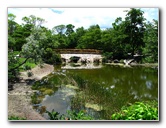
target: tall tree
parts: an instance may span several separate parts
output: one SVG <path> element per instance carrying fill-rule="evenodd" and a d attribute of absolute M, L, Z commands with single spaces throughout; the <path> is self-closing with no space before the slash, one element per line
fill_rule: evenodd
<path fill-rule="evenodd" d="M 79 46 L 77 47 L 81 48 L 85 48 L 96 49 L 100 49 L 101 47 L 101 31 L 99 25 L 93 25 L 88 28 L 83 36 L 81 36 Z"/>
<path fill-rule="evenodd" d="M 28 16 L 30 17 L 26 17 L 26 16 L 21 19 L 27 24 L 30 24 L 34 26 L 40 26 L 44 23 L 46 22 L 43 18 L 37 17 L 33 15 Z"/>
<path fill-rule="evenodd" d="M 76 47 L 75 34 L 74 30 L 75 26 L 71 24 L 67 24 L 69 25 L 66 25 L 66 32 L 65 33 L 67 37 L 66 40 L 67 48 L 75 48 Z"/>
<path fill-rule="evenodd" d="M 16 17 L 14 14 L 10 13 L 8 15 L 8 34 L 11 35 L 14 31 L 16 29 L 17 23 L 14 21 Z"/>
<path fill-rule="evenodd" d="M 145 46 L 143 49 L 143 53 L 144 53 L 146 57 L 145 58 L 146 62 L 158 62 L 158 22 L 157 20 L 153 20 L 153 22 L 148 22 L 146 25 L 146 30 L 144 34 L 144 38 Z"/>
<path fill-rule="evenodd" d="M 68 36 L 72 34 L 74 31 L 75 26 L 71 24 L 67 24 L 69 25 L 66 25 L 66 30 L 65 34 Z"/>
<path fill-rule="evenodd" d="M 41 57 L 43 53 L 43 48 L 41 46 L 42 43 L 45 42 L 47 38 L 45 33 L 41 27 L 41 23 L 37 24 L 33 24 L 33 27 L 31 28 L 31 32 L 30 36 L 29 36 L 25 39 L 27 43 L 23 44 L 22 48 L 21 49 L 21 53 L 20 53 L 25 59 L 26 60 L 20 63 L 18 61 L 18 64 L 14 66 L 11 66 L 11 69 L 10 67 L 9 72 L 12 72 L 17 69 L 25 63 L 27 62 L 27 60 L 31 58 L 35 60 L 35 62 L 39 61 L 40 62 L 42 61 L 42 57 Z M 28 24 L 30 20 L 27 18 L 26 19 Z M 12 63 L 9 64 L 12 65 Z M 11 62 L 13 62 L 12 60 Z M 10 50 L 9 51 L 10 53 Z"/>
<path fill-rule="evenodd" d="M 14 33 L 17 28 L 18 25 L 15 21 L 16 16 L 14 14 L 10 13 L 9 15 L 8 13 L 8 47 L 9 49 L 13 49 L 15 44 L 16 40 L 13 36 Z"/>
<path fill-rule="evenodd" d="M 143 15 L 144 12 L 139 9 L 133 8 L 131 8 L 127 13 L 125 20 L 125 24 L 126 28 L 125 31 L 128 36 L 128 40 L 130 45 L 131 45 L 132 51 L 131 49 L 132 57 L 135 53 L 135 52 L 139 51 L 144 44 L 143 40 L 144 34 L 145 29 L 144 24 L 145 19 Z"/>
<path fill-rule="evenodd" d="M 130 47 L 128 43 L 127 44 L 128 38 L 127 39 L 128 35 L 125 32 L 126 24 L 124 20 L 123 22 L 121 17 L 118 17 L 112 25 L 113 25 L 113 28 L 111 32 L 112 41 L 113 53 L 114 58 L 121 59 L 126 57 L 126 55 L 131 48 Z"/>
<path fill-rule="evenodd" d="M 82 46 L 81 47 L 82 43 L 81 37 L 85 35 L 83 34 L 85 34 L 87 30 L 84 29 L 84 27 L 79 27 L 81 28 L 77 28 L 76 31 L 76 38 L 77 44 L 76 48 L 81 48 Z"/>
<path fill-rule="evenodd" d="M 57 34 L 61 35 L 65 33 L 66 27 L 65 25 L 59 25 L 54 27 L 53 26 L 52 32 L 53 34 Z"/>

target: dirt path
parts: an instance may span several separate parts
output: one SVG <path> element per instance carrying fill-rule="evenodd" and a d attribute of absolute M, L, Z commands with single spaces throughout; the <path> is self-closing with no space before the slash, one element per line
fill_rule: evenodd
<path fill-rule="evenodd" d="M 14 116 L 23 117 L 21 118 L 26 118 L 28 120 L 47 120 L 44 118 L 32 108 L 31 101 L 31 95 L 33 94 L 34 90 L 31 89 L 31 85 L 27 83 L 27 80 L 39 80 L 45 76 L 51 73 L 54 69 L 55 68 L 51 65 L 45 64 L 44 63 L 43 68 L 41 68 L 38 66 L 32 69 L 33 76 L 29 77 L 27 76 L 27 72 L 22 72 L 20 76 L 22 79 L 19 83 L 15 83 L 12 91 L 8 91 L 8 117 Z"/>

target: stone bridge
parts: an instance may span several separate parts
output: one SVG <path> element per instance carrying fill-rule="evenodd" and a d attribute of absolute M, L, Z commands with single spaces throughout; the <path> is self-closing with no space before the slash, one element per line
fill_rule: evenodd
<path fill-rule="evenodd" d="M 63 61 L 64 62 L 68 63 L 72 62 L 77 63 L 92 63 L 96 62 L 98 63 L 102 62 L 102 59 L 101 50 L 91 49 L 56 49 L 55 51 L 60 54 Z"/>

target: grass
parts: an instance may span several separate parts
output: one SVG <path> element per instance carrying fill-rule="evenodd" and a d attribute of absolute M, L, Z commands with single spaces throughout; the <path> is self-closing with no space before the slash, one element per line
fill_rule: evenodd
<path fill-rule="evenodd" d="M 20 71 L 25 71 L 27 69 L 31 69 L 37 66 L 33 61 L 32 59 L 29 59 L 27 62 L 20 67 Z M 26 59 L 24 58 L 20 58 L 19 61 L 19 63 L 21 63 Z"/>

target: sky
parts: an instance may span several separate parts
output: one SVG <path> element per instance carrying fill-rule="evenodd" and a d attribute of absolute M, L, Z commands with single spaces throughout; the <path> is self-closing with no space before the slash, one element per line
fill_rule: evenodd
<path fill-rule="evenodd" d="M 8 13 L 12 13 L 12 14 L 16 15 L 16 17 L 15 21 L 20 24 L 22 24 L 23 23 L 22 18 L 25 16 L 29 17 L 30 15 L 34 15 L 37 17 L 39 17 L 45 19 L 46 23 L 42 24 L 46 27 L 50 29 L 58 25 L 65 24 L 63 25 L 72 24 L 75 26 L 75 29 L 83 26 L 86 29 L 90 27 L 91 25 L 95 25 L 97 24 L 99 25 L 101 29 L 109 28 L 112 27 L 112 23 L 116 21 L 114 20 L 118 17 L 122 17 L 122 19 L 124 19 L 126 15 L 127 12 L 124 12 L 124 10 L 129 10 L 129 8 L 8 8 Z M 141 8 L 142 11 L 144 11 L 144 16 L 148 21 L 152 21 L 154 19 L 158 20 L 159 10 L 158 8 Z"/>
<path fill-rule="evenodd" d="M 21 0 L 0 0 L 1 6 L 0 10 L 1 14 L 0 32 L 2 36 L 1 36 L 0 40 L 1 40 L 0 46 L 1 60 L 0 67 L 2 67 L 0 72 L 2 77 L 0 80 L 1 85 L 2 85 L 1 89 L 5 91 L 1 91 L 0 96 L 2 97 L 3 105 L 0 106 L 1 114 L 2 116 L 0 117 L 1 121 L 1 125 L 7 128 L 11 128 L 15 127 L 20 128 L 24 127 L 25 128 L 29 128 L 43 127 L 55 128 L 55 124 L 55 123 L 46 122 L 42 123 L 38 122 L 30 123 L 29 122 L 13 123 L 7 121 L 7 114 L 8 110 L 7 101 L 7 94 L 8 74 L 8 45 L 7 40 L 8 42 L 7 21 L 7 8 L 12 7 L 56 7 L 105 7 L 151 7 L 151 9 L 145 9 L 145 15 L 148 20 L 152 20 L 153 18 L 158 19 L 158 9 L 153 9 L 153 7 L 158 7 L 160 11 L 160 23 L 162 27 L 160 30 L 161 35 L 160 38 L 160 67 L 163 71 L 159 73 L 161 79 L 159 79 L 160 85 L 165 85 L 165 80 L 161 77 L 166 75 L 165 66 L 166 63 L 164 55 L 166 55 L 166 50 L 165 36 L 162 36 L 166 29 L 164 24 L 166 20 L 164 14 L 166 13 L 166 9 L 164 5 L 162 0 L 151 0 L 153 1 L 145 0 L 113 0 L 115 1 L 109 0 L 99 0 L 95 1 L 91 0 L 49 0 Z M 115 128 L 123 127 L 124 128 L 131 128 L 135 127 L 144 128 L 144 127 L 149 128 L 156 128 L 156 126 L 161 128 L 165 128 L 166 118 L 166 111 L 162 108 L 166 108 L 165 100 L 161 97 L 166 97 L 166 93 L 164 93 L 166 90 L 166 86 L 162 86 L 162 89 L 159 89 L 160 99 L 160 106 L 162 113 L 160 113 L 160 123 L 156 122 L 154 126 L 153 120 L 152 122 L 134 122 L 129 123 L 113 122 L 115 123 L 109 122 L 97 122 L 83 123 L 79 122 L 69 123 L 58 122 L 56 124 L 59 128 L 63 128 L 70 125 L 72 128 L 85 127 L 89 128 L 94 127 L 99 128 L 104 126 L 106 128 L 110 128 L 111 126 Z M 44 24 L 50 28 L 58 24 L 58 18 L 54 16 L 55 14 L 51 16 L 52 13 L 49 8 L 44 10 L 50 10 L 45 12 L 51 12 L 51 14 L 47 14 L 43 11 L 38 15 L 48 20 L 50 24 Z M 13 10 L 11 8 L 11 12 L 15 12 L 15 14 L 19 15 L 17 21 L 21 21 L 22 16 L 31 15 L 27 13 L 31 12 L 31 14 L 36 14 L 37 11 L 30 11 L 33 9 L 29 9 L 27 12 L 25 9 Z M 108 13 L 110 17 L 118 13 L 110 10 Z M 70 20 L 61 20 L 61 24 Z M 82 24 L 79 26 L 89 26 L 89 24 Z M 47 17 L 51 17 L 50 19 L 56 18 L 50 21 Z M 111 24 L 110 21 L 107 25 L 105 26 L 110 26 Z M 59 8 L 53 9 L 58 10 L 64 10 Z M 74 14 L 68 16 L 74 17 Z M 83 15 L 78 15 L 77 18 L 82 16 Z M 73 19 L 71 23 L 75 24 Z M 78 10 L 77 10 L 75 15 L 77 14 Z M 88 16 L 91 13 L 87 13 Z M 118 15 L 115 16 L 118 17 Z"/>

